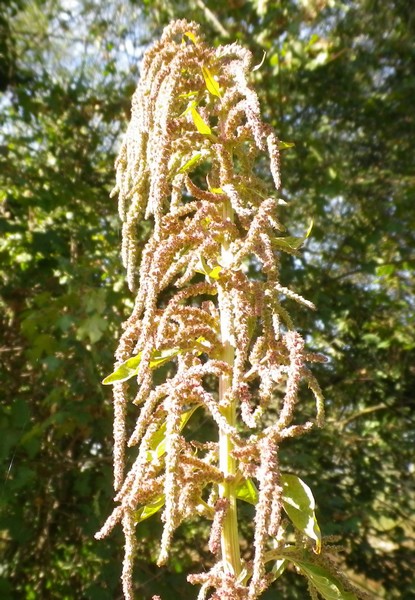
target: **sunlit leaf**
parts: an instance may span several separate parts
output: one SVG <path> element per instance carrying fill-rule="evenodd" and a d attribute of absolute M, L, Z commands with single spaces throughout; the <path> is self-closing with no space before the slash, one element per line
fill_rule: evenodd
<path fill-rule="evenodd" d="M 139 366 L 141 359 L 142 353 L 140 352 L 135 356 L 129 359 L 123 363 L 111 374 L 105 378 L 102 382 L 103 385 L 109 385 L 113 384 L 117 382 L 121 382 L 126 381 L 136 375 L 138 371 Z"/>
<path fill-rule="evenodd" d="M 202 153 L 200 152 L 195 153 L 197 154 L 192 155 L 192 156 L 186 163 L 182 165 L 178 171 L 178 173 L 184 173 L 188 171 L 199 162 L 200 158 L 202 157 Z"/>
<path fill-rule="evenodd" d="M 320 554 L 321 548 L 321 532 L 315 514 L 315 503 L 313 495 L 310 488 L 297 476 L 289 474 L 281 474 L 281 480 L 283 491 L 282 495 L 283 507 L 288 516 L 296 528 L 315 541 L 315 551 Z"/>
<path fill-rule="evenodd" d="M 152 369 L 157 367 L 169 361 L 174 357 L 184 351 L 179 348 L 172 348 L 174 349 L 169 349 L 158 351 L 153 352 L 151 360 L 149 365 Z"/>
<path fill-rule="evenodd" d="M 209 217 L 207 217 L 201 220 L 201 224 L 204 229 L 208 229 L 210 224 L 212 221 L 213 220 Z"/>
<path fill-rule="evenodd" d="M 155 456 L 159 458 L 165 454 L 166 448 L 166 423 L 164 422 L 158 430 L 154 434 L 151 439 L 150 444 L 150 450 L 154 451 Z M 182 413 L 180 419 L 180 431 L 183 429 L 193 414 L 200 405 L 194 405 L 192 408 Z"/>
<path fill-rule="evenodd" d="M 185 32 L 183 35 L 187 37 L 187 38 L 193 42 L 193 44 L 197 45 L 197 39 L 195 35 L 191 32 Z"/>
<path fill-rule="evenodd" d="M 295 143 L 293 142 L 289 142 L 281 141 L 282 140 L 278 141 L 278 147 L 281 151 L 282 150 L 294 147 L 295 145 Z"/>
<path fill-rule="evenodd" d="M 253 505 L 256 505 L 258 498 L 258 491 L 255 485 L 251 479 L 246 479 L 238 486 L 236 490 L 236 494 L 237 498 L 246 502 Z"/>
<path fill-rule="evenodd" d="M 158 512 L 164 506 L 165 502 L 165 495 L 163 494 L 158 497 L 155 501 L 144 506 L 140 508 L 134 512 L 134 516 L 135 524 L 137 524 L 147 519 Z"/>
<path fill-rule="evenodd" d="M 177 98 L 182 99 L 193 98 L 191 97 L 197 96 L 199 92 L 195 91 L 189 91 L 191 92 L 183 93 L 178 95 Z"/>
<path fill-rule="evenodd" d="M 203 336 L 199 336 L 195 341 L 194 348 L 199 351 L 199 353 L 205 352 L 205 351 L 210 349 L 211 347 L 210 343 Z"/>
<path fill-rule="evenodd" d="M 211 279 L 218 280 L 220 275 L 221 270 L 222 272 L 222 267 L 218 265 L 217 265 L 208 273 L 208 277 Z"/>
<path fill-rule="evenodd" d="M 190 108 L 190 109 L 194 123 L 199 133 L 206 135 L 210 135 L 212 132 L 209 126 L 205 122 L 195 107 L 193 103 Z"/>
<path fill-rule="evenodd" d="M 267 54 L 265 50 L 263 52 L 263 56 L 260 63 L 254 66 L 252 70 L 254 72 L 260 69 L 262 66 L 265 60 Z"/>
<path fill-rule="evenodd" d="M 124 382 L 137 375 L 143 354 L 141 352 L 122 363 L 112 374 L 111 374 L 105 378 L 102 382 L 103 385 L 111 385 L 117 382 Z M 172 349 L 167 349 L 159 351 L 153 351 L 149 365 L 151 369 L 156 368 L 169 361 L 183 350 L 179 348 L 174 348 Z"/>
<path fill-rule="evenodd" d="M 221 98 L 220 90 L 219 86 L 217 82 L 210 71 L 207 67 L 202 67 L 202 73 L 205 81 L 206 87 L 211 94 L 217 97 Z"/>
<path fill-rule="evenodd" d="M 210 268 L 203 256 L 201 255 L 197 264 L 195 268 L 195 272 L 203 274 L 210 279 L 218 280 L 220 276 L 220 272 L 222 271 L 222 267 L 219 265 L 214 266 L 216 267 Z"/>
<path fill-rule="evenodd" d="M 195 100 L 192 100 L 188 105 L 184 111 L 178 116 L 181 117 L 185 116 L 192 111 L 192 110 L 196 105 L 197 104 Z"/>

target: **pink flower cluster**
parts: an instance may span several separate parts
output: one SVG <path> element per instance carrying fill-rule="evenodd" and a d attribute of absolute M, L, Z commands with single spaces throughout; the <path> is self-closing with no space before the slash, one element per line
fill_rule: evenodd
<path fill-rule="evenodd" d="M 136 293 L 133 312 L 125 324 L 116 354 L 116 369 L 133 356 L 141 355 L 134 386 L 123 381 L 114 385 L 114 476 L 117 505 L 97 537 L 102 538 L 121 522 L 126 538 L 123 580 L 125 598 L 131 600 L 136 515 L 141 507 L 164 500 L 162 538 L 158 564 L 166 563 L 174 531 L 184 519 L 198 515 L 213 520 L 209 546 L 216 562 L 208 573 L 189 576 L 189 582 L 202 584 L 198 599 L 203 600 L 211 590 L 210 600 L 256 600 L 271 581 L 264 562 L 269 540 L 279 538 L 281 522 L 281 491 L 278 449 L 284 438 L 300 435 L 312 427 L 314 422 L 295 419 L 301 381 L 305 381 L 317 400 L 317 425 L 323 422 L 323 403 L 320 388 L 305 364 L 323 359 L 304 350 L 304 342 L 282 304 L 284 297 L 312 308 L 312 304 L 280 283 L 278 254 L 273 240 L 285 230 L 278 218 L 280 178 L 278 138 L 261 119 L 258 97 L 250 85 L 251 53 L 236 44 L 212 49 L 203 41 L 198 25 L 179 20 L 166 28 L 159 42 L 147 51 L 141 67 L 141 79 L 132 100 L 132 116 L 117 162 L 117 183 L 113 193 L 119 196 L 119 211 L 123 224 L 122 254 L 131 290 Z M 235 484 L 252 477 L 258 487 L 252 556 L 247 558 L 245 579 L 229 573 L 224 566 L 220 541 L 229 503 L 216 492 L 225 477 L 219 466 L 217 442 L 188 441 L 183 434 L 186 415 L 200 406 L 222 434 L 232 440 L 232 458 L 236 463 Z M 129 432 L 126 407 L 130 401 L 139 407 L 135 427 Z M 140 227 L 144 218 L 153 222 L 152 232 L 143 250 Z M 269 157 L 270 178 L 261 177 L 257 157 Z M 226 419 L 227 406 L 236 406 L 237 425 Z M 209 86 L 206 78 L 212 77 L 217 87 Z M 126 470 L 126 456 L 133 451 L 132 457 Z M 224 347 L 231 348 L 228 359 Z"/>

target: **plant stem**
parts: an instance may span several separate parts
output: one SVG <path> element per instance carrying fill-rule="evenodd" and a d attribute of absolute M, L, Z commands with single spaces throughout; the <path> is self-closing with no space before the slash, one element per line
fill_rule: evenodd
<path fill-rule="evenodd" d="M 236 468 L 236 462 L 232 455 L 233 443 L 229 434 L 219 431 L 219 466 L 225 477 L 224 482 L 219 485 L 219 496 L 228 500 L 228 509 L 224 520 L 221 538 L 222 559 L 225 572 L 238 577 L 242 569 L 241 564 L 238 528 L 236 490 L 235 482 Z M 220 317 L 221 339 L 223 346 L 221 359 L 226 362 L 232 367 L 234 362 L 234 341 L 230 329 L 229 316 L 219 301 Z M 222 408 L 222 413 L 229 425 L 236 427 L 236 399 L 230 397 L 227 405 Z M 225 395 L 232 385 L 232 375 L 222 375 L 219 382 L 219 403 L 223 402 Z M 222 264 L 226 266 L 229 259 L 229 249 L 227 244 L 223 241 L 221 254 Z M 233 211 L 230 202 L 226 201 L 223 210 L 224 218 L 233 220 Z M 219 294 L 227 294 L 226 290 L 221 289 Z"/>

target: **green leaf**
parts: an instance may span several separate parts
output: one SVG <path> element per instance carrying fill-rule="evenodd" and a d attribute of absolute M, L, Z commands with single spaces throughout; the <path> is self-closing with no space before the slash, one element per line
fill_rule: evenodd
<path fill-rule="evenodd" d="M 150 361 L 150 369 L 156 368 L 169 361 L 176 356 L 182 352 L 183 350 L 179 348 L 175 348 L 171 349 L 168 349 L 160 351 L 153 352 L 152 357 Z"/>
<path fill-rule="evenodd" d="M 135 524 L 137 524 L 147 519 L 158 512 L 164 506 L 165 502 L 165 495 L 163 494 L 158 497 L 155 501 L 144 506 L 140 508 L 134 512 Z"/>
<path fill-rule="evenodd" d="M 272 240 L 272 244 L 283 248 L 288 248 L 292 250 L 297 250 L 301 245 L 303 241 L 302 238 L 292 237 L 277 237 Z"/>
<path fill-rule="evenodd" d="M 198 95 L 200 93 L 196 91 L 189 91 L 191 92 L 183 93 L 178 95 L 177 98 L 182 99 L 192 98 L 193 97 Z"/>
<path fill-rule="evenodd" d="M 379 277 L 387 277 L 394 274 L 395 270 L 395 265 L 391 264 L 383 264 L 385 265 L 378 266 L 376 269 L 376 275 Z"/>
<path fill-rule="evenodd" d="M 152 452 L 152 457 L 159 458 L 165 454 L 166 448 L 166 423 L 164 422 L 161 426 L 153 435 L 150 442 L 150 449 Z M 195 405 L 190 409 L 182 413 L 180 419 L 180 432 L 183 429 L 193 414 L 200 405 Z"/>
<path fill-rule="evenodd" d="M 190 109 L 194 123 L 197 129 L 201 134 L 208 135 L 212 134 L 212 132 L 210 128 L 205 122 L 201 116 L 198 112 L 193 102 L 190 107 Z"/>
<path fill-rule="evenodd" d="M 207 67 L 202 67 L 202 73 L 205 81 L 206 87 L 210 93 L 214 96 L 221 98 L 220 90 L 219 86 L 217 82 L 210 71 Z"/>
<path fill-rule="evenodd" d="M 184 352 L 189 352 L 195 350 L 200 354 L 211 348 L 204 336 L 200 336 L 196 339 L 190 341 L 189 345 L 184 348 L 175 347 L 170 349 L 156 350 L 152 352 L 149 364 L 151 369 L 155 369 L 169 361 L 176 356 Z M 124 382 L 137 375 L 142 357 L 142 351 L 136 355 L 128 359 L 124 362 L 111 374 L 102 381 L 102 385 L 111 385 L 117 382 Z"/>
<path fill-rule="evenodd" d="M 117 382 L 123 382 L 128 380 L 137 375 L 141 361 L 142 355 L 141 352 L 122 363 L 112 374 L 111 374 L 105 378 L 102 382 L 103 385 L 111 385 Z M 160 351 L 153 351 L 149 366 L 153 369 L 156 368 L 169 361 L 183 350 L 179 348 L 173 348 Z"/>
<path fill-rule="evenodd" d="M 321 549 L 321 532 L 315 514 L 315 503 L 313 495 L 310 488 L 297 476 L 289 474 L 281 474 L 281 480 L 283 491 L 282 498 L 284 510 L 296 528 L 315 541 L 315 549 L 316 553 L 320 553 Z"/>
<path fill-rule="evenodd" d="M 199 262 L 196 266 L 194 270 L 199 273 L 203 274 L 209 278 L 209 279 L 218 280 L 220 276 L 220 272 L 222 271 L 222 268 L 219 264 L 212 268 L 208 265 L 206 261 L 202 255 L 200 255 Z"/>
<path fill-rule="evenodd" d="M 296 143 L 292 142 L 287 142 L 279 140 L 277 146 L 278 144 L 278 149 L 282 150 L 294 147 Z"/>
<path fill-rule="evenodd" d="M 193 166 L 197 164 L 202 156 L 202 152 L 197 152 L 196 154 L 192 155 L 192 156 L 187 162 L 182 165 L 178 171 L 178 173 L 184 173 L 190 170 Z"/>
<path fill-rule="evenodd" d="M 148 458 L 150 462 L 153 458 L 158 459 L 165 454 L 166 448 L 166 423 L 164 422 L 158 430 L 153 435 L 150 442 L 150 452 Z M 134 514 L 135 520 L 135 524 L 137 524 L 158 512 L 165 505 L 165 496 L 163 493 L 154 501 L 138 509 Z M 194 405 L 192 408 L 182 413 L 180 419 L 180 432 L 183 429 L 193 414 L 200 405 Z"/>
<path fill-rule="evenodd" d="M 211 279 L 218 280 L 219 278 L 220 272 L 222 271 L 222 267 L 218 265 L 217 265 L 208 273 L 208 277 Z"/>
<path fill-rule="evenodd" d="M 187 107 L 179 116 L 180 117 L 186 116 L 190 111 L 191 113 L 192 108 L 196 105 L 196 103 L 193 99 L 193 101 L 189 103 Z"/>
<path fill-rule="evenodd" d="M 294 475 L 282 473 L 281 480 L 283 490 L 282 495 L 283 508 L 296 528 L 315 541 L 315 550 L 318 554 L 321 550 L 321 532 L 314 512 L 315 506 L 314 498 L 310 489 L 301 479 Z M 256 506 L 258 499 L 258 490 L 250 478 L 242 481 L 237 487 L 236 492 L 237 498 Z"/>
<path fill-rule="evenodd" d="M 310 581 L 320 595 L 326 600 L 358 600 L 356 595 L 353 593 L 345 590 L 343 585 L 339 579 L 325 568 L 297 559 L 291 559 L 291 560 L 305 577 Z"/>
<path fill-rule="evenodd" d="M 197 39 L 195 35 L 191 32 L 185 32 L 184 35 L 185 36 L 190 40 L 194 43 L 193 44 L 197 45 Z"/>
<path fill-rule="evenodd" d="M 132 377 L 137 374 L 139 365 L 141 361 L 142 352 L 129 359 L 123 363 L 111 374 L 105 378 L 102 382 L 103 385 L 111 385 L 117 382 L 121 382 L 126 381 Z"/>
<path fill-rule="evenodd" d="M 275 562 L 275 563 L 272 569 L 273 579 L 274 581 L 280 577 L 284 572 L 287 565 L 287 560 L 285 559 L 280 559 Z"/>
<path fill-rule="evenodd" d="M 209 342 L 202 336 L 200 336 L 195 340 L 194 345 L 189 349 L 195 349 L 197 350 L 197 354 L 198 356 L 204 352 L 205 352 L 211 349 L 211 346 Z"/>
<path fill-rule="evenodd" d="M 255 485 L 250 478 L 242 481 L 242 483 L 237 487 L 236 492 L 236 496 L 237 498 L 253 505 L 256 505 L 258 498 L 258 491 Z"/>
<path fill-rule="evenodd" d="M 77 329 L 77 333 L 76 335 L 78 340 L 83 340 L 89 338 L 91 344 L 97 343 L 103 336 L 108 326 L 108 323 L 105 318 L 102 317 L 98 314 L 93 314 L 92 316 L 88 317 L 81 322 Z"/>
<path fill-rule="evenodd" d="M 310 236 L 313 226 L 313 220 L 311 220 L 309 227 L 305 235 L 301 237 L 290 237 L 292 236 L 284 237 L 279 237 L 273 238 L 272 243 L 274 245 L 282 247 L 289 248 L 293 250 L 298 250 L 303 244 L 306 239 Z"/>

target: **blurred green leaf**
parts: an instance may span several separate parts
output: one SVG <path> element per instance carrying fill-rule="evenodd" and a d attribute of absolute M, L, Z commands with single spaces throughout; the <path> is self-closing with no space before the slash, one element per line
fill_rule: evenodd
<path fill-rule="evenodd" d="M 386 264 L 380 266 L 376 268 L 376 275 L 379 277 L 387 277 L 393 275 L 395 271 L 395 265 L 391 264 Z"/>
<path fill-rule="evenodd" d="M 281 151 L 282 150 L 294 147 L 296 143 L 292 142 L 287 142 L 280 140 L 278 142 L 278 147 Z"/>
<path fill-rule="evenodd" d="M 272 239 L 272 245 L 279 246 L 283 248 L 289 248 L 293 250 L 297 250 L 303 245 L 305 241 L 310 235 L 313 228 L 313 221 L 311 221 L 308 229 L 305 235 L 301 237 L 290 237 L 292 236 L 284 237 L 276 237 Z"/>

